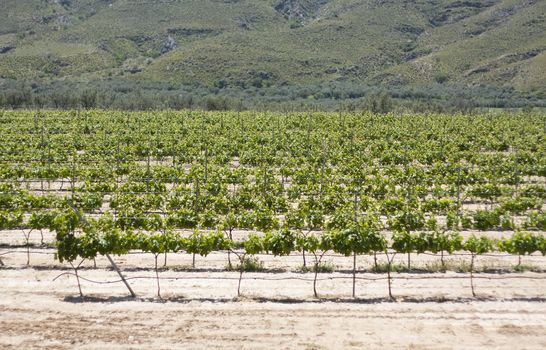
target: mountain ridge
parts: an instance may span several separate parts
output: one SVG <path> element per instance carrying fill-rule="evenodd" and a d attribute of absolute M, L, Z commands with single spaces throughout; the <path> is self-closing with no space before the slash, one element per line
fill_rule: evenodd
<path fill-rule="evenodd" d="M 264 0 L 195 0 L 149 1 L 127 0 L 43 0 L 38 3 L 27 0 L 5 0 L 0 18 L 0 80 L 92 82 L 116 79 L 133 82 L 151 82 L 237 88 L 319 84 L 330 82 L 391 86 L 463 85 L 507 88 L 540 98 L 546 97 L 546 1 L 487 0 L 483 1 L 457 0 Z"/>

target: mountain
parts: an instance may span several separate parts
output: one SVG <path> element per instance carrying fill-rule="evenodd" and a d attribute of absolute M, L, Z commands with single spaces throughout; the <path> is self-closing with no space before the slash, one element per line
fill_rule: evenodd
<path fill-rule="evenodd" d="M 546 1 L 542 0 L 456 0 L 144 0 L 2 0 L 0 15 L 0 79 L 39 82 L 98 82 L 119 81 L 197 85 L 206 87 L 235 88 L 323 84 L 328 82 L 375 85 L 388 87 L 441 85 L 474 86 L 490 86 L 546 99 Z"/>

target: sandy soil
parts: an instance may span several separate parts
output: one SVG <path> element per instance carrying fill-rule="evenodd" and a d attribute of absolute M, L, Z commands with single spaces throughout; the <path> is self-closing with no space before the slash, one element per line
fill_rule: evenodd
<path fill-rule="evenodd" d="M 18 248 L 3 256 L 5 266 L 0 269 L 0 349 L 61 348 L 69 349 L 142 348 L 166 349 L 187 347 L 193 349 L 227 348 L 250 349 L 359 349 L 363 348 L 458 349 L 482 348 L 519 349 L 546 349 L 546 281 L 543 273 L 532 272 L 503 274 L 480 273 L 475 283 L 478 298 L 472 298 L 468 274 L 452 272 L 442 273 L 395 273 L 393 283 L 394 302 L 389 301 L 385 275 L 359 271 L 356 289 L 357 299 L 352 299 L 351 258 L 333 256 L 325 258 L 336 267 L 336 272 L 319 274 L 318 291 L 322 299 L 314 299 L 312 287 L 312 273 L 301 274 L 295 271 L 301 263 L 301 256 L 279 257 L 259 256 L 269 270 L 261 273 L 244 273 L 241 286 L 242 296 L 237 298 L 238 272 L 225 272 L 226 254 L 216 253 L 206 258 L 197 257 L 195 270 L 189 269 L 191 256 L 184 254 L 168 255 L 168 268 L 159 272 L 162 300 L 157 297 L 157 284 L 153 268 L 154 258 L 149 254 L 133 254 L 115 259 L 139 297 L 135 301 L 127 297 L 127 291 L 104 257 L 97 259 L 95 269 L 92 262 L 85 262 L 80 273 L 84 299 L 79 297 L 76 281 L 68 265 L 53 260 L 53 249 L 31 249 L 31 267 L 26 266 L 26 249 Z M 513 264 L 502 257 L 482 257 L 479 264 L 492 265 Z M 372 263 L 372 257 L 358 257 L 359 269 L 367 269 Z M 421 255 L 414 257 L 414 263 L 420 266 L 437 257 Z M 543 267 L 544 257 L 525 257 L 525 262 Z"/>

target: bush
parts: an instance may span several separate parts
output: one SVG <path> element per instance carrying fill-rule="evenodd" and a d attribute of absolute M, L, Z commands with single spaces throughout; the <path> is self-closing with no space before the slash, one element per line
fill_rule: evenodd
<path fill-rule="evenodd" d="M 246 257 L 243 262 L 242 267 L 243 271 L 250 272 L 259 272 L 264 270 L 264 263 L 257 257 Z M 237 267 L 238 270 L 242 269 L 240 263 Z"/>
<path fill-rule="evenodd" d="M 434 77 L 434 79 L 437 83 L 442 84 L 448 81 L 449 80 L 449 76 L 447 74 L 443 73 L 437 73 Z"/>
<path fill-rule="evenodd" d="M 473 216 L 473 224 L 474 228 L 483 231 L 497 228 L 501 225 L 500 213 L 497 211 L 477 210 Z"/>

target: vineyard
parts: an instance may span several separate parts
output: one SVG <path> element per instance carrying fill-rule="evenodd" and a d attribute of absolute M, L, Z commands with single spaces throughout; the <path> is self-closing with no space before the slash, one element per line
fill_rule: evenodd
<path fill-rule="evenodd" d="M 364 281 L 384 283 L 384 294 L 389 300 L 408 293 L 393 286 L 397 280 L 456 279 L 468 281 L 468 291 L 474 297 L 496 291 L 494 283 L 490 290 L 475 287 L 500 279 L 514 285 L 525 279 L 535 281 L 530 297 L 543 297 L 546 278 L 546 117 L 539 115 L 466 116 L 422 115 L 403 116 L 350 113 L 300 113 L 163 111 L 134 113 L 89 110 L 85 111 L 2 111 L 0 115 L 0 270 L 9 268 L 12 255 L 24 255 L 26 264 L 32 266 L 37 251 L 71 268 L 61 274 L 73 277 L 82 297 L 82 280 L 92 292 L 93 282 L 84 275 L 96 266 L 99 258 L 105 257 L 133 296 L 137 281 L 127 278 L 118 261 L 137 255 L 153 256 L 153 265 L 133 267 L 153 271 L 157 297 L 162 299 L 162 281 L 177 278 L 177 271 L 191 271 L 190 279 L 230 279 L 237 285 L 232 294 L 242 296 L 246 280 L 291 284 L 299 280 L 308 283 L 310 297 L 333 296 L 320 285 L 349 280 L 352 298 L 367 297 L 356 288 Z M 289 272 L 288 277 L 271 278 L 280 270 Z M 484 266 L 492 258 L 496 266 Z"/>

